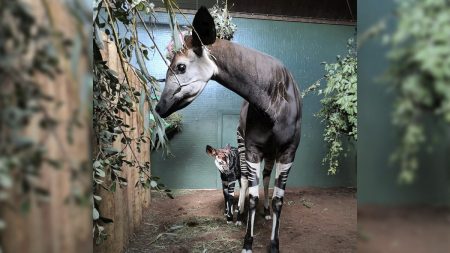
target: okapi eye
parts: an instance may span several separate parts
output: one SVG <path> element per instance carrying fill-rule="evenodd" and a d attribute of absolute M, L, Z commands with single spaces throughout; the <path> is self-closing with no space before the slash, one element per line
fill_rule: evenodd
<path fill-rule="evenodd" d="M 177 65 L 177 69 L 180 73 L 184 73 L 186 69 L 186 65 L 184 64 L 179 64 Z"/>

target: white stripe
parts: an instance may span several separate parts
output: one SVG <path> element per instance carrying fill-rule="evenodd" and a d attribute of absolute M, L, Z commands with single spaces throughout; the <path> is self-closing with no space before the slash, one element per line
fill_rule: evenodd
<path fill-rule="evenodd" d="M 281 172 L 285 172 L 286 171 L 291 167 L 292 163 L 285 164 L 277 163 L 276 164 L 276 176 L 274 177 L 278 178 L 281 173 Z"/>
<path fill-rule="evenodd" d="M 252 223 L 250 224 L 252 224 L 251 229 L 251 237 L 255 236 L 254 235 L 253 231 L 254 227 L 255 223 L 254 225 L 255 217 L 255 209 L 252 213 L 252 215 L 251 219 Z"/>
<path fill-rule="evenodd" d="M 255 169 L 260 168 L 260 164 L 262 163 L 256 163 L 248 162 L 247 160 L 247 164 L 251 167 Z"/>
<path fill-rule="evenodd" d="M 276 221 L 277 218 L 275 212 L 273 215 L 273 222 L 272 227 L 271 240 L 274 240 L 275 238 Z"/>
<path fill-rule="evenodd" d="M 251 194 L 253 196 L 259 196 L 259 186 L 257 185 L 255 186 L 249 187 L 249 194 Z"/>
<path fill-rule="evenodd" d="M 273 194 L 273 198 L 277 197 L 282 198 L 284 197 L 285 192 L 284 190 L 277 187 L 274 187 Z"/>

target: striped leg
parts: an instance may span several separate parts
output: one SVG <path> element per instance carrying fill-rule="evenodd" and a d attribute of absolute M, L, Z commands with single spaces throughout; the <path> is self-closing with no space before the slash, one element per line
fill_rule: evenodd
<path fill-rule="evenodd" d="M 231 182 L 228 184 L 228 188 L 227 193 L 228 194 L 226 204 L 227 208 L 226 213 L 227 219 L 227 223 L 232 223 L 233 219 L 233 210 L 234 198 L 234 194 L 235 182 Z"/>
<path fill-rule="evenodd" d="M 241 186 L 239 196 L 238 207 L 238 211 L 236 225 L 240 226 L 241 224 L 242 226 L 242 220 L 243 214 L 245 207 L 245 200 L 247 195 L 248 187 L 248 179 L 245 177 L 241 177 Z"/>
<path fill-rule="evenodd" d="M 228 181 L 225 181 L 222 177 L 222 187 L 224 199 L 224 214 L 226 217 L 227 213 L 227 207 L 228 191 Z"/>
<path fill-rule="evenodd" d="M 259 185 L 260 167 L 260 163 L 252 163 L 247 161 L 249 192 L 249 208 L 247 220 L 247 229 L 243 248 L 242 253 L 252 253 L 252 248 L 254 232 L 254 222 L 255 218 L 256 208 L 259 198 L 259 188 L 258 190 Z"/>
<path fill-rule="evenodd" d="M 288 176 L 292 163 L 284 164 L 280 163 L 276 163 L 276 173 L 274 190 L 272 199 L 273 221 L 271 237 L 271 253 L 279 252 L 279 231 L 281 210 L 283 205 L 283 201 L 286 184 Z"/>
<path fill-rule="evenodd" d="M 270 159 L 265 159 L 264 166 L 263 174 L 264 192 L 264 215 L 266 220 L 270 220 L 271 218 L 270 214 L 269 199 L 269 189 L 270 177 L 274 164 L 274 160 Z"/>
<path fill-rule="evenodd" d="M 238 211 L 236 225 L 242 225 L 242 220 L 243 214 L 245 207 L 245 200 L 247 195 L 248 187 L 248 180 L 247 176 L 248 172 L 247 169 L 247 165 L 245 157 L 245 147 L 243 135 L 238 127 L 237 132 L 237 138 L 239 157 L 241 173 L 240 186 L 240 190 L 238 206 Z"/>

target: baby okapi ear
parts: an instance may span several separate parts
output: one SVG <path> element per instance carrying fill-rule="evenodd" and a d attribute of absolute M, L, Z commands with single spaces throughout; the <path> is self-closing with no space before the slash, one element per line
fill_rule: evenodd
<path fill-rule="evenodd" d="M 216 32 L 214 20 L 206 7 L 201 6 L 195 15 L 193 22 L 193 27 L 194 31 L 192 31 L 193 37 L 193 46 L 197 48 L 201 48 L 202 44 L 205 45 L 209 45 L 214 43 L 216 39 Z M 198 54 L 198 50 L 195 52 Z M 202 50 L 199 50 L 200 54 Z"/>
<path fill-rule="evenodd" d="M 206 147 L 206 153 L 211 156 L 215 156 L 216 154 L 216 150 L 212 147 L 208 145 Z"/>

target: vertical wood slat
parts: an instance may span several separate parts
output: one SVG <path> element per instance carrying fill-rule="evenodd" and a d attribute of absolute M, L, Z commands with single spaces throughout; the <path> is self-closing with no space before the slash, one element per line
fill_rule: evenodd
<path fill-rule="evenodd" d="M 101 244 L 94 246 L 94 251 L 100 253 L 119 253 L 124 251 L 128 244 L 129 239 L 141 221 L 144 208 L 148 207 L 150 202 L 150 190 L 139 187 L 135 187 L 135 183 L 139 180 L 139 173 L 137 169 L 129 166 L 123 166 L 123 176 L 127 179 L 128 185 L 125 187 L 117 187 L 115 193 L 106 192 L 104 189 L 99 192 L 102 199 L 99 207 L 101 214 L 108 218 L 113 219 L 113 223 L 105 225 L 106 231 L 109 235 L 107 240 Z M 119 80 L 124 80 L 124 75 L 122 69 L 120 60 L 114 43 L 106 39 L 104 41 L 105 49 L 101 51 L 103 59 L 107 60 L 109 68 L 115 71 L 119 76 Z M 130 138 L 136 137 L 143 131 L 137 111 L 129 116 L 123 112 L 120 115 L 128 125 L 137 129 L 129 133 Z M 133 142 L 132 147 L 139 162 L 142 164 L 150 161 L 150 145 L 142 146 L 140 154 L 137 152 L 135 144 Z M 127 73 L 131 83 L 130 85 L 140 91 L 140 86 L 138 77 L 130 70 Z M 133 160 L 134 158 L 132 153 L 129 149 L 125 149 L 127 159 Z M 119 138 L 114 145 L 114 146 L 120 149 L 124 147 Z"/>
<path fill-rule="evenodd" d="M 0 208 L 2 216 L 6 221 L 7 226 L 0 239 L 3 250 L 7 253 L 60 253 L 92 252 L 92 211 L 90 205 L 78 205 L 73 199 L 72 191 L 76 186 L 84 192 L 91 188 L 91 174 L 87 172 L 83 174 L 75 181 L 72 177 L 75 168 L 78 173 L 85 162 L 89 162 L 89 117 L 87 113 L 87 105 L 81 105 L 79 80 L 74 80 L 71 73 L 67 71 L 70 67 L 69 61 L 59 54 L 62 72 L 53 79 L 43 76 L 35 77 L 44 93 L 63 103 L 56 109 L 54 104 L 48 103 L 43 104 L 49 114 L 59 122 L 56 129 L 50 133 L 41 129 L 38 124 L 40 117 L 34 117 L 24 134 L 36 140 L 43 140 L 48 156 L 63 163 L 62 168 L 58 169 L 45 165 L 41 168 L 40 173 L 39 185 L 50 193 L 46 201 L 31 193 L 31 203 L 29 212 L 20 212 L 20 201 L 21 197 L 13 192 L 11 206 Z M 47 0 L 54 22 L 55 29 L 59 31 L 67 38 L 73 38 L 77 28 L 72 16 L 59 0 Z M 26 0 L 39 23 L 48 25 L 48 17 L 41 1 Z M 75 127 L 73 133 L 74 139 L 71 145 L 67 138 L 67 127 L 77 109 L 82 109 L 79 118 L 83 124 L 82 128 Z M 76 76 L 83 76 L 88 60 L 86 56 L 82 56 L 79 62 L 78 73 L 72 73 Z M 17 190 L 22 186 L 16 184 Z"/>
<path fill-rule="evenodd" d="M 56 170 L 50 167 L 42 167 L 40 184 L 50 192 L 50 200 L 45 203 L 32 195 L 31 211 L 22 215 L 18 202 L 11 208 L 0 207 L 1 216 L 7 221 L 7 228 L 2 232 L 0 243 L 5 253 L 68 253 L 93 252 L 92 235 L 92 211 L 90 206 L 80 206 L 70 199 L 72 189 L 77 184 L 81 184 L 86 189 L 90 189 L 92 184 L 90 171 L 81 175 L 83 182 L 73 181 L 70 167 L 66 164 L 63 168 Z M 83 108 L 80 101 L 80 88 L 68 73 L 63 72 L 53 80 L 43 77 L 38 79 L 42 82 L 42 89 L 49 95 L 61 100 L 63 104 L 59 109 L 49 106 L 48 110 L 54 118 L 58 119 L 59 125 L 55 133 L 59 137 L 58 142 L 37 126 L 38 119 L 34 119 L 26 134 L 38 139 L 47 137 L 46 146 L 50 157 L 57 159 L 70 160 L 78 165 L 83 162 L 89 162 L 90 145 L 88 116 L 84 110 L 80 118 L 85 122 L 83 128 L 74 128 L 74 142 L 71 146 L 66 139 L 66 127 L 76 109 Z M 137 170 L 133 168 L 124 168 L 129 184 L 123 189 L 117 188 L 116 194 L 101 192 L 103 199 L 101 209 L 106 217 L 114 218 L 114 223 L 107 226 L 107 231 L 111 236 L 101 245 L 95 247 L 95 252 L 121 253 L 126 246 L 129 238 L 142 218 L 142 210 L 150 204 L 150 191 L 133 186 L 139 176 Z M 66 37 L 71 38 L 77 31 L 71 16 L 59 0 L 47 0 L 54 19 L 54 24 Z M 35 1 L 27 0 L 39 21 L 47 22 L 47 17 L 41 1 Z M 108 43 L 108 48 L 111 68 L 121 73 L 117 56 L 114 46 Z M 150 160 L 149 148 L 142 147 L 142 152 L 137 156 L 142 163 Z M 137 127 L 136 134 L 141 130 L 135 117 L 126 119 L 129 124 Z M 132 85 L 138 84 L 138 77 L 132 77 Z M 119 141 L 116 146 L 122 146 Z M 18 199 L 18 195 L 11 198 Z M 83 75 L 76 73 L 77 77 Z M 132 154 L 127 154 L 130 159 Z"/>

